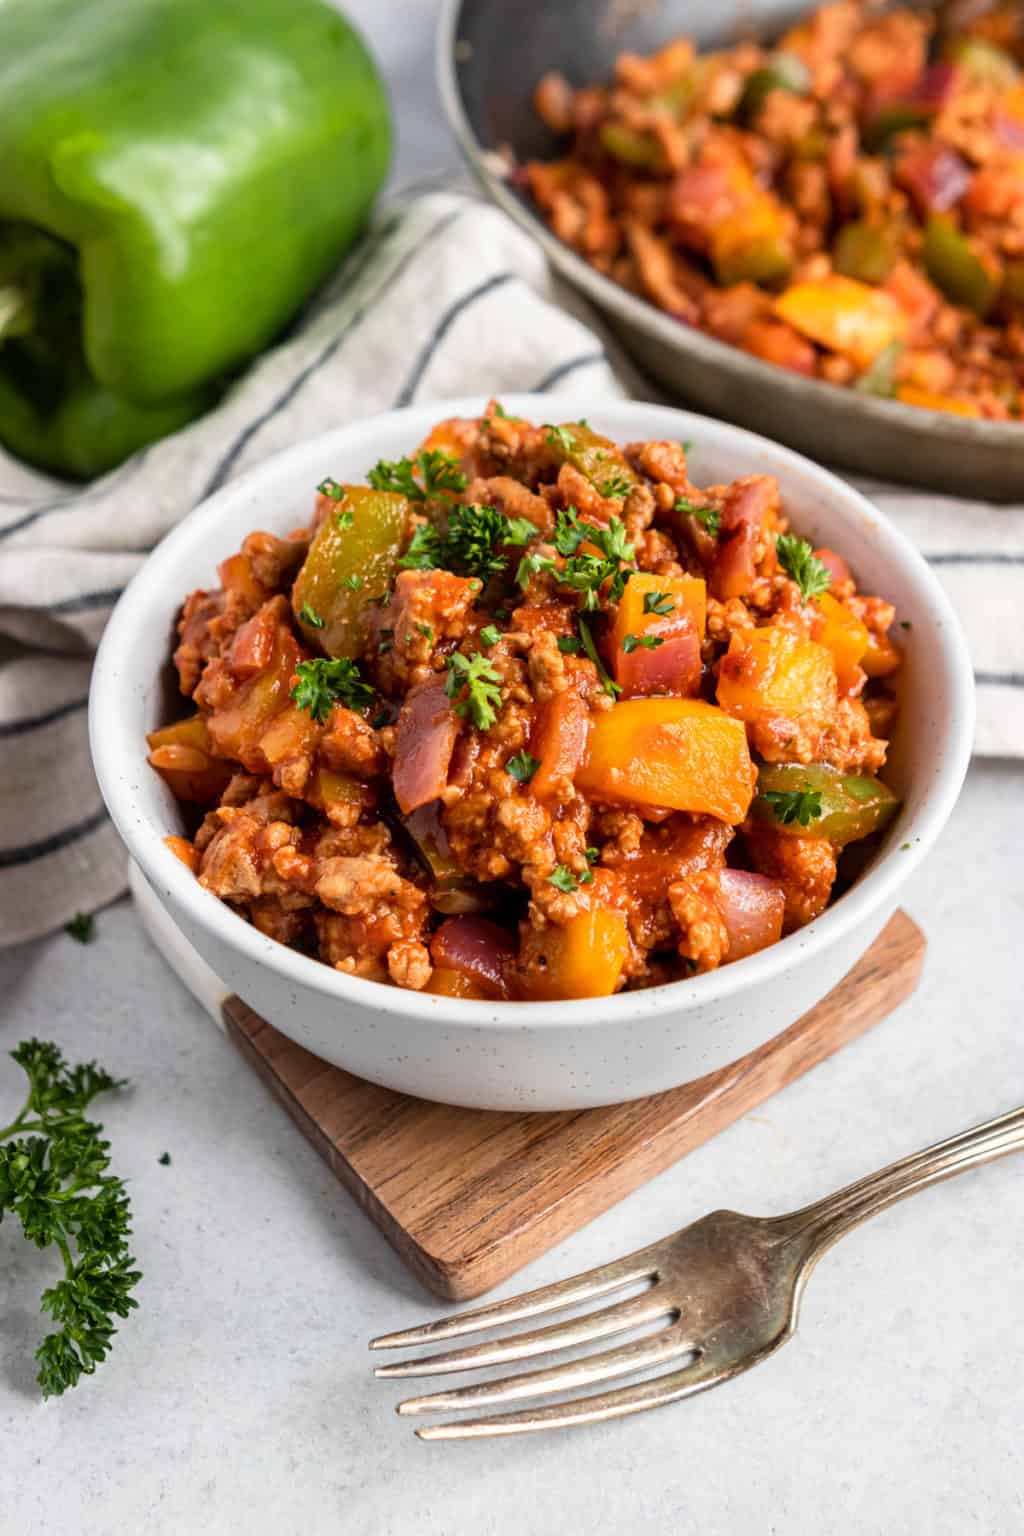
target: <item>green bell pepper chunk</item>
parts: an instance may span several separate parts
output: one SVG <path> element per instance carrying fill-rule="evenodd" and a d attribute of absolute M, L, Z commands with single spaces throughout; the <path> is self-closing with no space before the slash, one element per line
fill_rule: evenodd
<path fill-rule="evenodd" d="M 875 224 L 864 221 L 854 221 L 844 225 L 837 236 L 833 252 L 835 269 L 843 275 L 870 284 L 877 285 L 883 282 L 899 258 L 900 250 L 899 231 L 891 224 Z"/>
<path fill-rule="evenodd" d="M 738 108 L 738 114 L 747 121 L 754 119 L 760 111 L 770 93 L 776 89 L 795 94 L 804 94 L 810 89 L 811 77 L 807 66 L 799 56 L 781 51 L 772 56 L 764 66 L 752 72 L 746 81 Z"/>
<path fill-rule="evenodd" d="M 4 0 L 0 10 L 0 250 L 6 249 L 6 312 L 18 309 L 21 325 L 0 338 L 1 442 L 50 468 L 87 476 L 196 414 L 210 402 L 210 385 L 251 358 L 282 329 L 356 236 L 387 169 L 390 147 L 388 106 L 378 75 L 357 34 L 324 0 Z M 99 416 L 108 428 L 90 443 L 90 426 Z M 41 286 L 59 303 L 37 304 Z M 25 230 L 50 239 L 34 247 Z"/>
<path fill-rule="evenodd" d="M 664 167 L 664 158 L 660 144 L 655 135 L 649 132 L 636 130 L 623 123 L 611 121 L 600 125 L 598 136 L 603 147 L 615 160 L 632 167 L 653 170 Z"/>
<path fill-rule="evenodd" d="M 579 421 L 547 428 L 547 441 L 559 463 L 570 462 L 602 495 L 611 496 L 624 494 L 639 482 L 639 478 L 615 443 Z"/>
<path fill-rule="evenodd" d="M 409 507 L 406 497 L 361 486 L 346 486 L 343 498 L 336 501 L 316 533 L 293 587 L 293 610 L 305 637 L 332 658 L 355 657 L 362 651 L 366 637 L 366 611 L 369 603 L 387 595 L 405 539 Z"/>
<path fill-rule="evenodd" d="M 905 343 L 899 339 L 888 344 L 878 355 L 871 364 L 856 381 L 854 387 L 859 393 L 884 398 L 893 398 L 896 394 L 898 366 L 905 349 Z"/>
<path fill-rule="evenodd" d="M 986 263 L 951 221 L 940 215 L 933 215 L 927 223 L 922 254 L 925 268 L 930 278 L 952 303 L 971 309 L 980 319 L 986 316 L 996 300 L 1000 284 L 1000 274 L 994 266 Z"/>
<path fill-rule="evenodd" d="M 841 846 L 866 837 L 885 827 L 901 805 L 894 792 L 878 778 L 845 774 L 825 764 L 762 764 L 758 771 L 758 790 L 750 811 L 757 819 L 771 823 L 786 834 L 808 838 L 825 838 Z"/>
<path fill-rule="evenodd" d="M 1016 84 L 1020 77 L 1020 72 L 1013 58 L 1001 48 L 979 37 L 967 37 L 955 41 L 948 50 L 949 57 L 957 63 L 972 82 L 1002 88 L 1008 88 Z"/>

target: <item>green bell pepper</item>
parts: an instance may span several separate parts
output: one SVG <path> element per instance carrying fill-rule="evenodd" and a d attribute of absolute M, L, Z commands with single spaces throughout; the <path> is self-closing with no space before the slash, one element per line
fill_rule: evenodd
<path fill-rule="evenodd" d="M 863 221 L 853 221 L 843 225 L 836 238 L 833 254 L 835 270 L 844 275 L 876 286 L 883 282 L 899 258 L 901 245 L 899 229 L 892 223 L 880 224 Z"/>
<path fill-rule="evenodd" d="M 406 534 L 409 504 L 405 496 L 361 486 L 343 487 L 324 481 L 334 504 L 320 525 L 293 586 L 293 610 L 307 640 L 333 658 L 358 656 L 366 640 L 366 605 L 387 595 Z"/>
<path fill-rule="evenodd" d="M 757 792 L 750 811 L 756 819 L 771 823 L 787 834 L 808 838 L 825 838 L 841 846 L 866 837 L 886 826 L 901 805 L 893 791 L 879 779 L 869 776 L 845 774 L 825 764 L 763 764 L 759 767 Z"/>
<path fill-rule="evenodd" d="M 952 303 L 968 308 L 983 319 L 991 309 L 999 293 L 1001 273 L 995 262 L 981 254 L 947 217 L 934 214 L 927 223 L 922 254 L 925 268 L 932 281 Z"/>
<path fill-rule="evenodd" d="M 803 60 L 797 55 L 781 51 L 770 56 L 765 65 L 752 72 L 747 79 L 739 102 L 738 115 L 749 122 L 757 116 L 771 91 L 780 90 L 793 94 L 805 95 L 811 87 L 811 74 Z"/>
<path fill-rule="evenodd" d="M 137 447 L 183 424 L 209 405 L 226 373 L 250 360 L 287 323 L 355 237 L 387 169 L 390 151 L 389 111 L 381 82 L 360 38 L 323 0 L 6 0 L 0 14 L 0 443 L 48 469 L 84 477 L 103 471 Z"/>
<path fill-rule="evenodd" d="M 585 423 L 581 421 L 547 428 L 547 443 L 559 463 L 568 462 L 596 488 L 600 494 L 609 496 L 624 495 L 640 480 L 614 441 L 595 432 Z"/>

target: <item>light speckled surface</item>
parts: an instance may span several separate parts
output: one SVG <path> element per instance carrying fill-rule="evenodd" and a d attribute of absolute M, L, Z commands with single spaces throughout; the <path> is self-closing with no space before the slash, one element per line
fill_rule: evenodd
<path fill-rule="evenodd" d="M 54 1270 L 5 1223 L 0 1233 L 0 1531 L 18 1536 L 302 1532 L 312 1536 L 560 1536 L 567 1528 L 613 1536 L 641 1529 L 672 1535 L 989 1536 L 1024 1528 L 1024 1394 L 1020 1363 L 1024 1294 L 1020 1281 L 1024 1157 L 1004 1161 L 899 1205 L 841 1243 L 812 1277 L 797 1339 L 752 1375 L 696 1401 L 616 1425 L 523 1441 L 423 1446 L 391 1412 L 399 1385 L 374 1382 L 365 1340 L 436 1311 L 141 935 L 134 912 L 124 903 L 100 916 L 96 943 L 84 950 L 62 935 L 0 956 L 0 1049 L 33 1032 L 131 1075 L 136 1088 L 104 1113 L 119 1170 L 132 1180 L 143 1302 L 99 1375 L 65 1399 L 42 1406 L 32 1381 L 39 1292 Z M 552 1279 L 642 1244 L 718 1205 L 768 1212 L 804 1201 L 894 1157 L 1024 1100 L 1024 1026 L 1019 993 L 1024 894 L 1018 846 L 1024 813 L 1024 770 L 992 765 L 974 769 L 946 835 L 911 887 L 905 903 L 932 939 L 922 990 L 897 1016 L 535 1265 L 507 1290 Z M 401 176 L 455 164 L 433 103 L 429 0 L 350 3 L 388 64 L 402 125 Z M 0 1106 L 16 1094 L 20 1073 L 0 1061 Z"/>

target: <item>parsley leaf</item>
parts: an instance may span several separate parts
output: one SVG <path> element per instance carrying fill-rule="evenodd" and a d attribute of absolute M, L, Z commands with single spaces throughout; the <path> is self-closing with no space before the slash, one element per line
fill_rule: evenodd
<path fill-rule="evenodd" d="M 712 506 L 701 506 L 684 497 L 679 497 L 674 504 L 675 511 L 693 516 L 697 522 L 701 524 L 710 535 L 717 536 L 720 530 L 721 512 L 719 508 Z"/>
<path fill-rule="evenodd" d="M 595 667 L 604 692 L 614 698 L 622 691 L 620 686 L 610 678 L 598 653 L 588 626 L 584 619 L 579 618 L 579 628 L 583 649 Z"/>
<path fill-rule="evenodd" d="M 674 600 L 670 595 L 656 590 L 645 593 L 643 599 L 643 613 L 648 614 L 654 614 L 660 616 L 666 616 L 674 610 Z"/>
<path fill-rule="evenodd" d="M 79 912 L 65 925 L 65 931 L 78 942 L 84 944 L 91 942 L 95 936 L 95 921 L 93 915 Z"/>
<path fill-rule="evenodd" d="M 433 627 L 428 623 L 420 622 L 415 625 L 416 630 L 420 634 L 432 645 L 434 641 L 434 632 Z"/>
<path fill-rule="evenodd" d="M 559 864 L 547 878 L 548 882 L 564 893 L 572 893 L 577 887 L 577 881 L 572 871 L 565 864 Z"/>
<path fill-rule="evenodd" d="M 798 824 L 805 827 L 822 815 L 821 790 L 789 791 L 767 790 L 764 797 L 772 809 L 776 820 L 783 825 Z"/>
<path fill-rule="evenodd" d="M 329 477 L 321 481 L 317 488 L 318 493 L 335 501 L 342 500 L 345 495 L 345 489 L 340 483 Z"/>
<path fill-rule="evenodd" d="M 60 1395 L 106 1359 L 115 1332 L 114 1317 L 126 1318 L 137 1303 L 131 1293 L 141 1277 L 128 1250 L 132 1215 L 123 1181 L 109 1172 L 109 1143 L 102 1138 L 102 1126 L 85 1118 L 86 1108 L 97 1095 L 124 1086 L 93 1062 L 69 1067 L 56 1045 L 31 1039 L 9 1053 L 28 1076 L 29 1096 L 15 1119 L 0 1131 L 0 1220 L 6 1212 L 18 1219 L 26 1238 L 38 1248 L 56 1247 L 63 1261 L 63 1277 L 42 1293 L 41 1308 L 58 1325 L 37 1348 L 38 1380 L 44 1396 Z"/>
<path fill-rule="evenodd" d="M 596 864 L 600 856 L 600 851 L 598 847 L 590 845 L 584 849 L 585 858 L 590 865 Z"/>
<path fill-rule="evenodd" d="M 489 649 L 499 642 L 501 637 L 500 632 L 495 625 L 491 624 L 483 627 L 479 633 L 479 640 L 482 645 Z"/>
<path fill-rule="evenodd" d="M 581 641 L 577 638 L 573 636 L 562 636 L 557 639 L 557 648 L 561 653 L 574 655 L 579 653 L 581 649 Z"/>
<path fill-rule="evenodd" d="M 334 704 L 340 702 L 346 707 L 357 711 L 366 708 L 374 699 L 374 689 L 361 678 L 357 663 L 349 658 L 333 659 L 320 658 L 301 662 L 296 667 L 297 680 L 289 695 L 299 708 L 306 710 L 317 723 L 325 723 Z"/>
<path fill-rule="evenodd" d="M 345 531 L 353 525 L 354 515 L 351 510 L 344 510 L 338 513 L 336 520 L 336 524 L 339 530 Z"/>
<path fill-rule="evenodd" d="M 548 445 L 566 455 L 573 453 L 575 446 L 575 439 L 569 427 L 546 424 L 544 428 Z"/>
<path fill-rule="evenodd" d="M 598 488 L 601 496 L 607 498 L 625 498 L 632 488 L 631 484 L 623 475 L 616 475 L 601 483 Z"/>
<path fill-rule="evenodd" d="M 538 531 L 528 519 L 509 519 L 495 507 L 488 505 L 453 506 L 448 515 L 447 533 L 443 535 L 429 524 L 417 528 L 406 554 L 398 563 L 403 566 L 420 569 L 446 568 L 485 581 L 504 570 L 507 558 L 501 547 L 507 545 L 524 546 Z"/>
<path fill-rule="evenodd" d="M 826 591 L 831 584 L 831 573 L 822 561 L 815 556 L 811 542 L 793 535 L 783 534 L 776 538 L 776 551 L 780 565 L 797 584 L 804 602 Z"/>
<path fill-rule="evenodd" d="M 663 638 L 649 634 L 639 635 L 631 633 L 623 637 L 622 648 L 625 654 L 629 654 L 640 648 L 652 650 L 665 643 Z"/>
<path fill-rule="evenodd" d="M 305 602 L 302 607 L 299 615 L 300 621 L 308 626 L 318 630 L 325 627 L 325 620 L 314 611 L 309 603 Z"/>
<path fill-rule="evenodd" d="M 521 751 L 509 758 L 506 764 L 506 771 L 520 783 L 527 783 L 533 776 L 540 765 L 540 761 L 525 750 Z"/>
<path fill-rule="evenodd" d="M 462 718 L 468 718 L 477 729 L 488 729 L 497 720 L 497 706 L 500 702 L 500 677 L 486 657 L 477 651 L 469 658 L 457 652 L 447 658 L 448 674 L 445 685 L 446 694 L 454 703 L 454 712 Z"/>
<path fill-rule="evenodd" d="M 398 561 L 399 566 L 404 568 L 426 570 L 438 568 L 443 564 L 443 545 L 440 534 L 432 525 L 426 523 L 417 526 L 406 552 Z"/>
<path fill-rule="evenodd" d="M 463 491 L 467 483 L 467 476 L 460 470 L 457 459 L 438 450 L 419 450 L 414 461 L 406 457 L 396 461 L 381 460 L 368 472 L 367 479 L 370 486 L 377 490 L 397 492 L 414 501 L 422 501 L 428 498 L 440 498 Z M 420 480 L 415 477 L 418 469 Z"/>
<path fill-rule="evenodd" d="M 625 587 L 628 574 L 622 570 L 623 563 L 634 560 L 634 546 L 627 541 L 624 522 L 613 516 L 606 528 L 580 521 L 576 508 L 569 508 L 558 513 L 554 535 L 555 548 L 566 560 L 561 570 L 553 561 L 537 556 L 528 557 L 520 563 L 519 581 L 524 585 L 523 573 L 541 569 L 551 572 L 561 585 L 584 594 L 584 608 L 589 611 L 598 610 L 600 592 L 605 583 L 609 583 L 609 600 L 618 601 Z M 594 546 L 600 552 L 580 551 L 585 543 Z"/>

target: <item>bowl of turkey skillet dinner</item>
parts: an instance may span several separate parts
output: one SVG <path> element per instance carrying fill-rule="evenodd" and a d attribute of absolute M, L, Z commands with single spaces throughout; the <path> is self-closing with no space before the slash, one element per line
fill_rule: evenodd
<path fill-rule="evenodd" d="M 900 887 L 944 827 L 967 768 L 973 725 L 972 673 L 957 622 L 927 563 L 859 493 L 797 455 L 744 430 L 666 407 L 524 395 L 456 400 L 389 413 L 294 447 L 217 493 L 162 542 L 121 598 L 102 640 L 89 704 L 92 748 L 103 795 L 130 853 L 174 921 L 222 981 L 281 1031 L 326 1060 L 389 1088 L 440 1101 L 499 1109 L 576 1109 L 649 1095 L 703 1076 L 752 1050 L 800 1017 L 849 971 L 894 911 Z"/>

